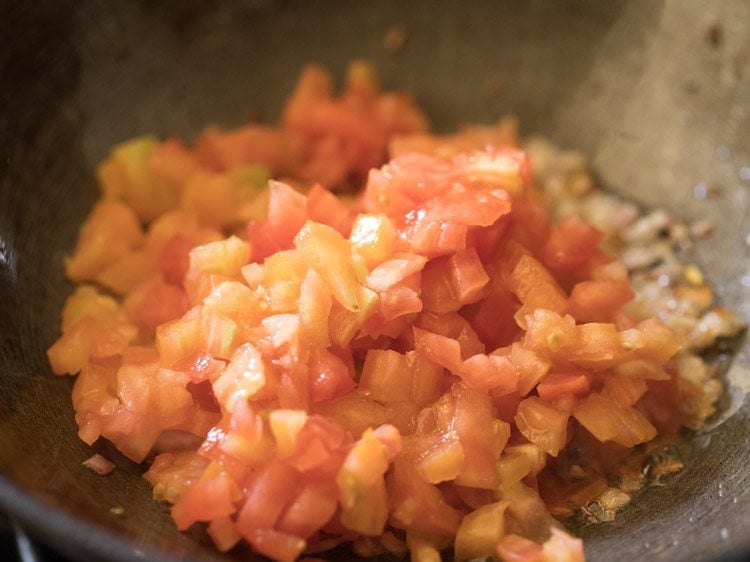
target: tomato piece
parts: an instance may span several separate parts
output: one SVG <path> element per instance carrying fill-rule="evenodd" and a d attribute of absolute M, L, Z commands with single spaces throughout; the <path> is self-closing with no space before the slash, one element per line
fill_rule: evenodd
<path fill-rule="evenodd" d="M 370 214 L 359 214 L 356 219 L 352 228 L 350 239 L 352 247 L 352 251 L 362 256 L 369 268 L 385 261 L 396 249 L 397 235 L 395 227 L 389 218 L 384 215 Z"/>
<path fill-rule="evenodd" d="M 546 463 L 546 453 L 536 445 L 532 443 L 510 446 L 504 449 L 503 453 L 498 462 L 497 468 L 501 489 L 507 491 L 511 489 L 520 481 L 530 475 L 535 475 L 542 471 Z"/>
<path fill-rule="evenodd" d="M 441 437 L 439 441 L 419 457 L 416 466 L 419 473 L 427 482 L 433 484 L 453 480 L 464 470 L 465 456 L 463 448 L 456 432 L 451 431 Z"/>
<path fill-rule="evenodd" d="M 267 382 L 266 371 L 261 354 L 251 343 L 245 343 L 234 352 L 229 363 L 223 373 L 213 382 L 214 392 L 221 405 L 229 412 L 233 411 L 235 402 L 253 397 L 263 389 Z"/>
<path fill-rule="evenodd" d="M 456 561 L 462 561 L 492 556 L 496 553 L 497 546 L 504 534 L 504 513 L 507 508 L 507 502 L 499 501 L 482 507 L 464 516 L 456 534 L 454 550 Z"/>
<path fill-rule="evenodd" d="M 527 395 L 547 373 L 551 366 L 550 361 L 532 350 L 526 348 L 517 342 L 512 345 L 509 357 L 511 362 L 517 370 L 519 376 L 518 383 L 518 389 L 521 396 Z"/>
<path fill-rule="evenodd" d="M 409 399 L 412 386 L 412 372 L 406 356 L 395 351 L 370 349 L 367 353 L 359 381 L 359 389 L 374 400 L 384 403 L 390 403 L 401 402 Z"/>
<path fill-rule="evenodd" d="M 605 281 L 585 281 L 578 283 L 573 287 L 569 300 L 570 313 L 579 321 L 584 322 L 609 321 L 620 308 L 631 300 L 634 295 L 627 282 L 603 280 Z"/>
<path fill-rule="evenodd" d="M 544 246 L 549 236 L 551 227 L 548 212 L 539 204 L 533 201 L 533 196 L 527 201 L 514 199 L 508 234 L 509 237 L 517 241 L 530 250 L 537 256 L 542 256 Z"/>
<path fill-rule="evenodd" d="M 633 377 L 621 376 L 608 377 L 605 381 L 602 391 L 602 395 L 613 400 L 622 408 L 627 409 L 631 407 L 645 394 L 648 389 L 646 382 L 642 379 Z"/>
<path fill-rule="evenodd" d="M 374 291 L 385 291 L 395 286 L 409 277 L 423 269 L 427 261 L 425 257 L 414 254 L 400 253 L 392 256 L 391 259 L 381 263 L 372 270 L 367 277 L 366 282 L 367 286 Z"/>
<path fill-rule="evenodd" d="M 458 225 L 488 227 L 492 225 L 501 217 L 511 212 L 511 204 L 504 192 L 467 190 L 462 186 L 450 190 L 442 196 L 434 198 L 425 205 L 425 221 L 442 221 L 449 224 L 453 223 Z"/>
<path fill-rule="evenodd" d="M 485 287 L 489 282 L 489 278 L 475 250 L 468 249 L 452 255 L 448 260 L 449 280 L 452 291 L 461 306 L 475 302 L 482 298 Z"/>
<path fill-rule="evenodd" d="M 307 198 L 287 184 L 276 181 L 269 181 L 269 187 L 270 197 L 268 211 L 268 224 L 278 229 L 276 234 L 285 233 L 279 244 L 288 247 L 307 219 Z"/>
<path fill-rule="evenodd" d="M 526 317 L 527 330 L 523 340 L 523 346 L 538 353 L 553 357 L 557 356 L 565 357 L 574 351 L 578 351 L 582 346 L 580 338 L 584 335 L 579 327 L 575 325 L 575 321 L 570 315 L 562 316 L 552 311 L 544 309 L 538 309 Z M 584 347 L 579 351 L 584 354 L 588 352 L 588 347 Z M 591 330 L 591 337 L 597 336 L 597 330 Z M 597 353 L 593 349 L 590 353 Z M 589 335 L 588 330 L 585 335 Z"/>
<path fill-rule="evenodd" d="M 452 265 L 449 257 L 441 257 L 429 261 L 422 271 L 422 298 L 425 310 L 441 314 L 458 310 L 462 304 L 458 294 L 454 290 L 454 283 L 451 278 Z"/>
<path fill-rule="evenodd" d="M 465 316 L 481 340 L 489 349 L 496 349 L 512 343 L 520 333 L 520 329 L 513 318 L 521 305 L 513 294 L 506 290 L 492 287 L 489 292 L 473 309 L 469 306 Z"/>
<path fill-rule="evenodd" d="M 456 405 L 454 424 L 466 457 L 463 469 L 455 480 L 459 485 L 485 489 L 494 489 L 498 484 L 498 477 L 496 467 L 497 461 L 510 436 L 510 425 L 493 417 L 492 404 L 486 393 L 467 388 L 460 384 L 455 384 L 452 389 L 452 393 L 455 397 Z"/>
<path fill-rule="evenodd" d="M 149 336 L 155 333 L 156 328 L 160 325 L 180 317 L 188 310 L 187 296 L 182 288 L 165 282 L 161 275 L 157 275 L 142 284 L 129 294 L 123 305 L 128 315 L 139 328 L 142 334 Z"/>
<path fill-rule="evenodd" d="M 357 296 L 357 279 L 351 260 L 350 249 L 348 241 L 330 227 L 309 221 L 304 225 L 295 238 L 295 247 L 301 251 L 305 260 L 327 283 L 330 287 L 334 297 L 340 303 L 348 310 L 357 312 L 360 308 Z"/>
<path fill-rule="evenodd" d="M 518 389 L 518 373 L 508 357 L 496 355 L 477 354 L 465 360 L 458 374 L 469 388 L 493 390 L 496 395 L 507 394 Z"/>
<path fill-rule="evenodd" d="M 537 309 L 545 309 L 560 314 L 564 314 L 568 307 L 566 295 L 549 272 L 540 262 L 530 255 L 524 254 L 520 258 L 509 274 L 509 288 L 518 298 L 523 306 L 516 314 L 516 321 L 522 328 L 526 327 L 525 315 Z"/>
<path fill-rule="evenodd" d="M 314 479 L 303 482 L 298 493 L 288 506 L 277 522 L 276 528 L 280 531 L 306 539 L 310 537 L 330 520 L 336 512 L 338 500 L 338 491 L 334 483 L 324 479 Z"/>
<path fill-rule="evenodd" d="M 217 549 L 221 552 L 226 552 L 232 549 L 242 538 L 235 528 L 234 521 L 228 516 L 220 516 L 211 520 L 208 526 L 207 531 Z"/>
<path fill-rule="evenodd" d="M 191 238 L 177 234 L 169 238 L 165 243 L 158 259 L 158 264 L 159 268 L 163 273 L 167 282 L 177 285 L 181 285 L 190 265 L 189 256 L 190 252 L 196 245 Z"/>
<path fill-rule="evenodd" d="M 420 355 L 449 370 L 454 373 L 460 372 L 463 363 L 460 345 L 457 340 L 429 332 L 418 328 L 414 328 L 415 351 Z"/>
<path fill-rule="evenodd" d="M 248 531 L 244 536 L 257 552 L 274 560 L 281 562 L 292 562 L 298 559 L 306 545 L 306 541 L 297 536 L 285 533 L 269 528 L 258 528 Z"/>
<path fill-rule="evenodd" d="M 380 304 L 379 313 L 385 322 L 389 322 L 393 320 L 407 315 L 411 315 L 422 311 L 423 307 L 423 303 L 418 292 L 411 288 L 403 286 L 395 286 L 385 291 L 380 294 Z"/>
<path fill-rule="evenodd" d="M 237 517 L 236 523 L 237 529 L 243 537 L 250 539 L 253 531 L 259 529 L 269 529 L 273 527 L 283 512 L 286 506 L 295 495 L 300 473 L 287 464 L 277 461 L 272 461 L 256 469 L 244 484 L 245 494 L 245 502 Z"/>
<path fill-rule="evenodd" d="M 95 278 L 97 274 L 117 261 L 140 243 L 143 237 L 143 233 L 138 217 L 130 207 L 114 199 L 105 199 L 98 202 L 81 228 L 76 246 L 72 255 L 66 262 L 66 276 L 75 282 Z"/>
<path fill-rule="evenodd" d="M 544 560 L 564 560 L 567 562 L 584 562 L 584 556 L 582 540 L 572 537 L 564 531 L 551 527 L 551 536 L 542 546 Z"/>
<path fill-rule="evenodd" d="M 516 534 L 509 534 L 502 537 L 497 546 L 497 555 L 502 562 L 543 562 L 543 551 L 540 545 Z"/>
<path fill-rule="evenodd" d="M 661 365 L 665 363 L 675 355 L 682 348 L 682 343 L 676 333 L 656 319 L 652 318 L 643 321 L 638 325 L 638 329 L 643 333 L 644 347 L 635 350 L 635 354 L 640 357 L 652 360 Z"/>
<path fill-rule="evenodd" d="M 536 388 L 540 398 L 546 402 L 552 402 L 564 396 L 569 395 L 577 396 L 588 392 L 590 386 L 590 382 L 589 378 L 585 372 L 553 372 L 546 375 Z"/>
<path fill-rule="evenodd" d="M 583 265 L 596 251 L 604 236 L 602 233 L 576 215 L 571 215 L 559 225 L 553 228 L 543 250 L 544 262 L 551 270 L 571 271 Z"/>
<path fill-rule="evenodd" d="M 341 512 L 341 522 L 348 528 L 364 535 L 375 536 L 382 534 L 388 517 L 388 500 L 383 476 L 388 468 L 391 455 L 376 433 L 368 429 L 354 445 L 347 455 L 336 477 L 336 483 L 340 494 Z M 400 447 L 400 436 L 396 448 Z"/>
<path fill-rule="evenodd" d="M 578 333 L 577 342 L 568 355 L 568 359 L 576 365 L 595 371 L 599 371 L 611 367 L 621 361 L 625 353 L 619 333 L 613 324 L 601 323 L 587 323 L 576 327 Z"/>
<path fill-rule="evenodd" d="M 536 397 L 530 397 L 525 399 L 520 403 L 514 420 L 519 430 L 527 439 L 555 458 L 566 442 L 568 415 L 546 404 Z"/>
<path fill-rule="evenodd" d="M 412 370 L 412 377 L 411 400 L 416 406 L 425 406 L 433 402 L 439 398 L 443 387 L 444 373 L 443 367 L 427 359 L 419 356 L 416 352 L 412 351 L 407 353 L 407 359 Z"/>
<path fill-rule="evenodd" d="M 220 475 L 214 478 L 200 480 L 191 487 L 172 508 L 172 515 L 178 530 L 187 530 L 194 522 L 201 521 L 207 522 L 216 518 L 233 514 L 236 510 L 234 502 L 239 500 L 241 496 L 240 488 L 227 475 Z"/>
<path fill-rule="evenodd" d="M 412 462 L 408 458 L 396 457 L 393 470 L 387 474 L 388 495 L 391 507 L 391 522 L 395 527 L 427 534 L 450 537 L 454 536 L 460 524 L 463 514 L 446 502 L 437 487 L 425 481 L 419 474 Z"/>

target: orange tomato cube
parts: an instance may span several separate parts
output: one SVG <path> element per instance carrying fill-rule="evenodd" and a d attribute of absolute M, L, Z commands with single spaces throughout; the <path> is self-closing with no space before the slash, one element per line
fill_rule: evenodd
<path fill-rule="evenodd" d="M 491 556 L 495 554 L 499 542 L 503 536 L 505 527 L 504 520 L 504 515 L 507 508 L 507 502 L 499 501 L 482 507 L 464 516 L 456 534 L 454 549 L 456 561 L 462 561 Z"/>
<path fill-rule="evenodd" d="M 560 450 L 565 445 L 567 434 L 568 415 L 546 404 L 536 397 L 528 397 L 519 404 L 518 411 L 514 419 L 518 429 L 524 437 L 552 456 L 556 457 Z"/>

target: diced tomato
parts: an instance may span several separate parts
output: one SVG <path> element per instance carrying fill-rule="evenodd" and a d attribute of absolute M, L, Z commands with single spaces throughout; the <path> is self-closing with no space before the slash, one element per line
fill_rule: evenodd
<path fill-rule="evenodd" d="M 456 401 L 455 420 L 454 424 L 466 457 L 463 469 L 455 480 L 457 484 L 484 489 L 494 489 L 498 483 L 496 463 L 510 436 L 510 425 L 493 417 L 492 404 L 486 393 L 463 387 L 463 385 L 457 384 L 451 389 Z"/>
<path fill-rule="evenodd" d="M 644 321 L 639 324 L 638 328 L 643 334 L 645 346 L 634 351 L 637 356 L 653 360 L 659 364 L 664 364 L 683 346 L 677 334 L 653 317 Z"/>
<path fill-rule="evenodd" d="M 576 284 L 573 288 L 569 300 L 570 313 L 579 321 L 584 322 L 609 321 L 619 309 L 633 298 L 633 294 L 627 282 L 604 280 L 606 281 L 584 281 Z"/>
<path fill-rule="evenodd" d="M 387 483 L 391 507 L 391 521 L 396 527 L 438 536 L 454 536 L 462 518 L 462 513 L 448 504 L 444 499 L 438 488 L 424 480 L 410 461 L 406 459 L 396 458 L 394 465 L 394 470 L 388 474 Z"/>
<path fill-rule="evenodd" d="M 496 355 L 477 354 L 465 360 L 458 374 L 468 387 L 487 390 L 493 390 L 496 395 L 506 394 L 517 390 L 518 382 L 518 373 L 508 357 Z"/>
<path fill-rule="evenodd" d="M 521 396 L 527 395 L 547 373 L 550 368 L 550 362 L 542 356 L 516 342 L 511 346 L 510 357 L 511 362 L 514 366 L 519 374 L 518 389 Z"/>
<path fill-rule="evenodd" d="M 491 556 L 495 554 L 497 546 L 504 534 L 504 514 L 508 502 L 501 501 L 481 507 L 464 517 L 456 534 L 455 545 L 455 560 L 462 561 Z"/>
<path fill-rule="evenodd" d="M 595 252 L 603 238 L 603 234 L 592 226 L 575 215 L 571 215 L 563 221 L 560 225 L 553 228 L 543 250 L 544 262 L 551 270 L 570 271 L 584 264 Z"/>
<path fill-rule="evenodd" d="M 260 352 L 248 342 L 238 348 L 232 356 L 231 360 L 222 374 L 213 383 L 214 391 L 220 403 L 228 412 L 232 412 L 236 401 L 251 398 L 264 388 L 266 384 L 266 370 Z"/>
<path fill-rule="evenodd" d="M 181 285 L 184 277 L 188 270 L 190 265 L 189 256 L 190 252 L 196 244 L 190 239 L 184 236 L 178 235 L 173 236 L 166 241 L 160 254 L 158 262 L 160 269 L 163 273 L 167 282 L 177 285 Z"/>
<path fill-rule="evenodd" d="M 566 395 L 578 395 L 586 393 L 590 387 L 590 383 L 589 378 L 585 372 L 553 372 L 546 375 L 542 381 L 537 387 L 537 391 L 541 399 L 547 402 L 552 402 Z"/>
<path fill-rule="evenodd" d="M 380 305 L 379 312 L 384 321 L 387 322 L 406 315 L 411 315 L 422 311 L 423 307 L 423 303 L 417 291 L 408 287 L 402 286 L 395 286 L 385 291 L 380 294 Z"/>
<path fill-rule="evenodd" d="M 456 340 L 426 331 L 418 328 L 414 328 L 415 349 L 418 354 L 430 360 L 454 373 L 460 372 L 463 363 L 460 345 Z"/>
<path fill-rule="evenodd" d="M 393 403 L 408 400 L 412 385 L 412 373 L 406 356 L 395 351 L 374 349 L 368 351 L 365 360 L 359 382 L 359 388 L 373 399 L 382 403 Z"/>
<path fill-rule="evenodd" d="M 172 508 L 172 515 L 179 530 L 185 530 L 197 521 L 209 521 L 216 518 L 233 514 L 237 510 L 233 503 L 241 498 L 240 488 L 227 475 L 219 475 L 218 477 L 198 480 Z"/>
<path fill-rule="evenodd" d="M 455 295 L 461 306 L 472 303 L 482 298 L 483 293 L 485 286 L 489 283 L 489 278 L 475 250 L 473 249 L 467 249 L 452 256 L 448 261 L 449 279 L 452 290 L 452 294 Z"/>
<path fill-rule="evenodd" d="M 281 146 L 282 140 L 278 131 L 270 128 L 256 125 L 250 125 L 230 131 L 221 131 L 215 127 L 207 128 L 196 141 L 196 157 L 202 164 L 218 170 L 226 169 L 245 164 L 261 164 L 273 169 L 279 169 L 281 162 Z"/>
<path fill-rule="evenodd" d="M 514 419 L 520 432 L 530 441 L 552 456 L 556 456 L 566 441 L 568 416 L 563 412 L 558 411 L 554 407 L 547 405 L 538 398 L 531 397 L 524 400 L 519 404 L 518 411 Z"/>
<path fill-rule="evenodd" d="M 295 496 L 299 474 L 295 469 L 285 463 L 272 461 L 257 469 L 244 484 L 245 494 L 245 502 L 239 513 L 236 521 L 237 529 L 243 537 L 250 538 L 254 530 L 273 528 L 288 503 Z"/>
<path fill-rule="evenodd" d="M 606 493 L 619 467 L 635 472 L 653 445 L 626 461 L 633 447 L 668 436 L 710 409 L 701 359 L 680 353 L 683 325 L 674 331 L 649 314 L 649 297 L 625 308 L 634 295 L 625 265 L 600 248 L 604 233 L 574 215 L 553 226 L 546 205 L 560 189 L 576 191 L 590 182 L 577 160 L 540 161 L 546 192 L 535 190 L 513 119 L 440 137 L 425 134 L 426 121 L 408 94 L 381 93 L 372 67 L 357 61 L 349 69 L 344 93 L 334 96 L 331 76 L 314 65 L 304 70 L 276 128 L 252 124 L 226 131 L 210 126 L 189 150 L 180 140 L 142 137 L 118 145 L 96 171 L 103 195 L 82 227 L 76 249 L 66 264 L 68 278 L 96 282 L 116 297 L 82 286 L 65 302 L 60 337 L 47 352 L 54 373 L 80 373 L 71 393 L 80 438 L 89 445 L 103 436 L 135 463 L 157 454 L 147 474 L 156 498 L 171 502 L 173 519 L 180 531 L 202 521 L 218 549 L 225 552 L 244 540 L 258 555 L 287 562 L 349 542 L 357 555 L 410 554 L 416 562 L 436 562 L 452 545 L 456 561 L 495 556 L 506 562 L 583 562 L 581 543 L 557 528 L 553 518 L 572 515 Z M 678 289 L 677 299 L 703 310 L 710 306 L 711 287 L 700 285 L 691 293 Z M 553 214 L 569 215 L 567 202 Z M 383 165 L 387 147 L 396 157 Z M 364 184 L 363 194 L 347 191 Z"/>
<path fill-rule="evenodd" d="M 297 495 L 288 506 L 278 521 L 276 527 L 280 531 L 306 539 L 310 537 L 330 520 L 336 511 L 338 500 L 338 491 L 333 483 L 324 479 L 313 479 L 303 483 Z"/>
<path fill-rule="evenodd" d="M 466 316 L 483 343 L 491 350 L 512 343 L 520 333 L 520 329 L 516 323 L 514 317 L 520 305 L 515 297 L 508 290 L 491 288 L 489 294 L 472 308 L 468 309 Z"/>
<path fill-rule="evenodd" d="M 221 516 L 210 520 L 207 531 L 217 549 L 222 552 L 226 552 L 232 549 L 242 538 L 235 528 L 234 522 L 229 516 Z"/>
<path fill-rule="evenodd" d="M 348 238 L 352 229 L 352 225 L 355 221 L 353 211 L 348 207 L 337 197 L 319 184 L 316 184 L 307 195 L 307 217 L 311 220 L 330 226 L 338 231 L 343 236 Z M 361 217 L 357 217 L 358 222 Z M 377 233 L 381 235 L 382 231 Z"/>
<path fill-rule="evenodd" d="M 334 296 L 347 310 L 356 311 L 360 308 L 357 296 L 357 279 L 351 260 L 349 243 L 338 232 L 327 226 L 308 221 L 295 237 L 295 247 L 301 251 L 307 263 L 328 283 Z"/>
<path fill-rule="evenodd" d="M 525 315 L 539 309 L 545 309 L 563 315 L 568 309 L 567 299 L 561 288 L 543 265 L 529 254 L 521 256 L 518 262 L 509 273 L 509 288 L 518 298 L 523 306 L 516 314 L 516 321 L 522 328 L 526 327 Z"/>
<path fill-rule="evenodd" d="M 502 537 L 497 546 L 497 555 L 502 562 L 543 562 L 543 551 L 541 545 L 515 534 L 509 534 Z"/>
<path fill-rule="evenodd" d="M 329 400 L 346 394 L 355 388 L 356 384 L 352 379 L 347 365 L 339 357 L 325 350 L 317 350 L 312 356 L 309 382 L 310 386 L 311 398 L 314 402 Z"/>
<path fill-rule="evenodd" d="M 590 323 L 577 326 L 577 343 L 570 353 L 569 358 L 576 365 L 596 371 L 602 370 L 610 367 L 622 360 L 625 352 L 618 332 L 613 324 L 599 323 Z"/>
<path fill-rule="evenodd" d="M 385 291 L 395 286 L 412 275 L 422 270 L 427 260 L 422 256 L 414 254 L 395 254 L 388 260 L 375 267 L 367 276 L 366 283 L 369 288 L 375 291 Z"/>
<path fill-rule="evenodd" d="M 143 283 L 129 294 L 124 303 L 124 307 L 128 315 L 139 328 L 142 334 L 147 337 L 152 336 L 158 326 L 180 316 L 186 312 L 188 307 L 187 296 L 181 287 L 167 283 L 161 275 L 157 275 Z"/>
<path fill-rule="evenodd" d="M 383 476 L 388 468 L 389 458 L 384 445 L 372 430 L 366 430 L 348 453 L 336 477 L 336 483 L 339 489 L 341 508 L 341 521 L 348 528 L 364 535 L 375 536 L 382 534 L 388 515 L 388 501 Z"/>
<path fill-rule="evenodd" d="M 105 199 L 97 203 L 81 229 L 78 242 L 72 256 L 66 262 L 66 275 L 71 279 L 78 282 L 95 278 L 97 274 L 108 266 L 114 263 L 141 242 L 143 235 L 138 217 L 131 208 L 115 199 Z"/>
<path fill-rule="evenodd" d="M 501 489 L 505 491 L 510 490 L 520 481 L 530 475 L 536 475 L 543 469 L 546 463 L 546 453 L 536 445 L 532 443 L 517 445 L 506 447 L 498 462 L 497 469 Z"/>
<path fill-rule="evenodd" d="M 259 553 L 272 559 L 282 562 L 292 562 L 300 556 L 307 543 L 301 538 L 297 536 L 285 533 L 268 528 L 255 528 L 243 535 L 248 541 Z"/>
<path fill-rule="evenodd" d="M 462 304 L 459 296 L 453 288 L 458 282 L 452 280 L 451 275 L 452 267 L 450 258 L 442 257 L 427 262 L 422 271 L 422 298 L 425 310 L 441 314 L 458 310 Z"/>

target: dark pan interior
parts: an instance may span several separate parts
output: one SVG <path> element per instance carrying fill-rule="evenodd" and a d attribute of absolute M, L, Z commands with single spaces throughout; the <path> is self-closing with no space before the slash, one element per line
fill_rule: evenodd
<path fill-rule="evenodd" d="M 750 321 L 750 178 L 750 5 L 744 0 L 665 2 L 654 0 L 344 2 L 245 0 L 240 2 L 214 1 L 111 2 L 98 0 L 27 3 L 0 1 L 0 291 L 0 504 L 39 537 L 84 560 L 221 560 L 200 531 L 176 533 L 164 506 L 152 502 L 141 468 L 113 454 L 119 470 L 103 479 L 80 466 L 92 451 L 78 441 L 69 398 L 71 380 L 51 376 L 44 351 L 56 339 L 60 307 L 71 288 L 62 276 L 62 262 L 96 193 L 91 170 L 112 144 L 144 132 L 193 136 L 205 123 L 237 124 L 247 119 L 275 120 L 302 64 L 313 59 L 340 73 L 351 58 L 367 58 L 376 65 L 386 86 L 412 90 L 440 130 L 468 121 L 490 121 L 511 110 L 519 116 L 524 132 L 541 131 L 562 144 L 588 152 L 604 185 L 648 205 L 663 205 L 688 222 L 706 217 L 717 225 L 713 237 L 699 244 L 691 258 L 703 265 L 724 303 Z M 685 447 L 693 452 L 686 469 L 664 487 L 651 489 L 615 522 L 582 530 L 589 560 L 711 560 L 745 551 L 750 545 L 750 412 L 744 393 L 750 388 L 750 352 L 745 344 L 731 365 L 723 412 L 708 431 L 690 438 Z M 398 24 L 408 37 L 402 50 L 394 54 L 384 48 L 384 34 Z M 722 186 L 720 198 L 702 201 L 693 199 L 693 186 L 702 181 Z"/>

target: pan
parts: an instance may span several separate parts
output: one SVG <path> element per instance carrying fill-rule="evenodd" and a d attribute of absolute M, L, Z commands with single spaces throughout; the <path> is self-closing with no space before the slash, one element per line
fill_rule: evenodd
<path fill-rule="evenodd" d="M 411 90 L 441 131 L 467 121 L 492 121 L 510 111 L 519 117 L 524 133 L 541 132 L 558 143 L 587 152 L 603 185 L 648 207 L 662 206 L 686 221 L 709 220 L 715 231 L 688 256 L 705 269 L 722 302 L 750 321 L 750 7 L 744 0 L 666 1 L 651 0 L 475 1 L 215 1 L 109 2 L 93 0 L 29 3 L 12 0 L 0 3 L 0 257 L 0 507 L 38 539 L 78 560 L 216 561 L 251 557 L 241 549 L 226 556 L 215 553 L 202 531 L 176 532 L 165 506 L 152 501 L 142 470 L 101 442 L 93 448 L 114 460 L 118 469 L 105 479 L 80 467 L 93 451 L 77 439 L 70 398 L 71 380 L 51 376 L 44 352 L 57 336 L 59 311 L 72 287 L 63 279 L 62 261 L 73 245 L 79 225 L 96 196 L 92 170 L 113 144 L 144 132 L 192 137 L 208 122 L 228 126 L 250 119 L 273 122 L 303 63 L 316 60 L 340 75 L 352 58 L 371 60 L 386 86 Z M 718 414 L 704 431 L 686 436 L 680 444 L 688 461 L 684 470 L 662 487 L 652 488 L 611 523 L 581 528 L 589 560 L 693 560 L 746 559 L 750 546 L 750 407 L 745 398 L 750 385 L 750 348 L 741 342 L 735 352 L 720 356 L 729 383 Z M 717 186 L 721 195 L 710 200 L 695 197 L 697 184 Z M 332 557 L 352 559 L 346 551 Z"/>

